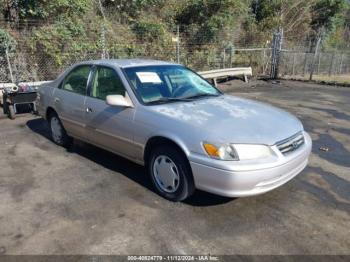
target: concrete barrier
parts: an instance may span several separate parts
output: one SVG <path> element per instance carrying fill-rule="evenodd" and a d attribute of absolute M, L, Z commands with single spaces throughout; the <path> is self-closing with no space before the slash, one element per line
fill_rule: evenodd
<path fill-rule="evenodd" d="M 252 68 L 250 67 L 243 67 L 239 68 L 229 68 L 221 69 L 206 71 L 198 72 L 198 74 L 199 74 L 206 79 L 213 79 L 215 86 L 216 84 L 216 79 L 231 76 L 243 76 L 245 82 L 248 82 L 248 76 L 252 76 Z"/>

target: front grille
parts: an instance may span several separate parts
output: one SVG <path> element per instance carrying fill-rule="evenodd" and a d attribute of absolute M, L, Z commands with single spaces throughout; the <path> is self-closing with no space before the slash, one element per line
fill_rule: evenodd
<path fill-rule="evenodd" d="M 292 152 L 296 150 L 305 143 L 304 137 L 301 131 L 291 137 L 281 141 L 276 144 L 281 153 L 285 155 Z"/>

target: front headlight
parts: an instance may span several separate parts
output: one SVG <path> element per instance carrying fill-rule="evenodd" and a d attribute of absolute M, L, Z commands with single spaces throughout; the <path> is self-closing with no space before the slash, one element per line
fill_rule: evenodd
<path fill-rule="evenodd" d="M 244 160 L 261 159 L 267 158 L 273 156 L 275 156 L 275 154 L 271 149 L 269 146 L 263 145 L 243 144 L 235 144 L 234 147 L 238 154 L 240 160 Z"/>
<path fill-rule="evenodd" d="M 261 159 L 270 157 L 276 155 L 269 146 L 264 145 L 242 144 L 231 144 L 219 146 L 214 145 L 209 143 L 204 142 L 203 146 L 207 154 L 211 157 L 216 159 L 225 160 L 244 160 Z"/>
<path fill-rule="evenodd" d="M 236 153 L 234 148 L 230 145 L 227 145 L 217 146 L 213 144 L 204 142 L 203 145 L 204 148 L 207 154 L 211 157 L 216 159 L 227 160 L 239 160 L 237 153 Z"/>

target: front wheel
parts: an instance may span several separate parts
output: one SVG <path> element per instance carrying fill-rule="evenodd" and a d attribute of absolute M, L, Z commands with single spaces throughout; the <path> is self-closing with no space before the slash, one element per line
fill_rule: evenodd
<path fill-rule="evenodd" d="M 63 126 L 57 114 L 54 113 L 50 115 L 49 120 L 49 124 L 51 133 L 51 137 L 54 143 L 56 143 L 56 144 L 64 147 L 68 147 L 72 142 L 72 138 L 67 135 L 66 131 Z"/>
<path fill-rule="evenodd" d="M 166 199 L 177 202 L 185 199 L 192 195 L 195 189 L 191 169 L 188 161 L 185 155 L 181 151 L 174 147 L 170 146 L 159 146 L 152 151 L 149 160 L 148 169 L 152 182 L 158 193 Z"/>

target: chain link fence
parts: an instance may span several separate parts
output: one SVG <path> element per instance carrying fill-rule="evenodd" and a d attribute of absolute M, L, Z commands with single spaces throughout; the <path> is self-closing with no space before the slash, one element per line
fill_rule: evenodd
<path fill-rule="evenodd" d="M 67 67 L 79 61 L 107 58 L 111 59 L 126 58 L 142 58 L 155 59 L 178 62 L 198 71 L 234 67 L 251 66 L 255 75 L 269 74 L 271 50 L 268 45 L 263 47 L 258 44 L 250 43 L 243 43 L 239 38 L 239 33 L 234 28 L 228 34 L 213 38 L 209 30 L 199 30 L 183 25 L 177 26 L 160 36 L 156 34 L 146 34 L 142 29 L 138 30 L 133 29 L 134 36 L 130 36 L 127 41 L 119 41 L 103 30 L 101 36 L 94 39 L 92 37 L 84 39 L 69 39 L 70 43 L 81 40 L 91 49 L 67 52 L 61 43 L 57 44 L 57 50 L 49 53 L 44 47 L 37 48 L 40 43 L 36 43 L 36 49 L 27 41 L 32 37 L 33 32 L 25 25 L 20 24 L 17 30 L 17 46 L 16 51 L 8 54 L 0 53 L 0 83 L 17 82 L 44 81 L 54 79 Z M 31 28 L 40 27 L 39 21 L 29 25 Z M 44 40 L 54 43 L 58 40 L 50 39 L 48 35 Z M 6 29 L 11 30 L 9 25 L 3 24 Z M 117 27 L 112 30 L 123 30 Z"/>
<path fill-rule="evenodd" d="M 313 80 L 334 81 L 338 81 L 342 82 L 342 80 L 350 83 L 350 52 L 343 50 L 338 50 L 333 52 L 321 52 L 315 55 L 315 53 L 295 51 L 282 51 L 281 57 L 280 70 L 281 76 L 286 78 L 305 79 L 309 79 L 313 67 Z"/>
<path fill-rule="evenodd" d="M 197 71 L 202 71 L 225 68 L 251 66 L 255 76 L 273 76 L 272 71 L 277 70 L 278 77 L 287 78 L 308 79 L 313 67 L 314 80 L 331 80 L 350 81 L 350 50 L 335 50 L 328 52 L 321 46 L 320 51 L 316 54 L 309 41 L 296 39 L 283 35 L 277 38 L 280 43 L 276 43 L 276 38 L 271 34 L 271 40 L 262 45 L 257 43 L 243 42 L 236 36 L 240 35 L 232 29 L 232 35 L 226 35 L 214 41 L 207 41 L 208 37 L 205 33 L 201 33 L 199 39 L 191 29 L 183 26 L 177 26 L 166 40 L 159 41 L 153 38 L 137 38 L 124 43 L 114 43 L 114 39 L 109 39 L 108 34 L 103 36 L 104 46 L 90 50 L 80 50 L 76 52 L 64 52 L 48 53 L 36 48 L 35 52 L 19 38 L 16 52 L 6 54 L 0 53 L 0 83 L 42 81 L 55 79 L 64 69 L 73 64 L 80 61 L 104 58 L 148 58 L 179 62 Z M 97 46 L 101 39 L 84 39 L 92 46 Z M 30 36 L 31 32 L 25 32 L 24 38 Z"/>
<path fill-rule="evenodd" d="M 211 47 L 207 47 L 194 50 L 188 49 L 180 44 L 178 56 L 176 53 L 176 45 L 173 46 L 169 46 L 166 53 L 162 48 L 163 53 L 150 54 L 149 51 L 142 51 L 134 52 L 129 55 L 119 55 L 118 52 L 108 52 L 107 58 L 111 59 L 126 58 L 146 58 L 157 59 L 178 62 L 198 71 L 226 68 L 248 66 L 253 67 L 254 74 L 264 75 L 269 73 L 271 50 L 262 48 L 250 49 L 239 49 Z M 91 60 L 100 59 L 103 57 L 101 52 L 71 53 L 59 53 L 64 58 L 59 65 L 53 58 L 40 54 L 19 51 L 19 52 L 9 54 L 9 64 L 4 56 L 0 55 L 0 83 L 12 82 L 10 72 L 12 69 L 13 81 L 16 82 L 42 81 L 54 79 L 67 67 L 75 63 L 86 60 Z M 121 49 L 127 49 L 128 47 L 120 46 Z"/>
<path fill-rule="evenodd" d="M 312 42 L 310 37 L 303 39 L 297 39 L 293 36 L 283 35 L 282 46 L 280 54 L 279 69 L 279 77 L 290 79 L 313 80 L 350 84 L 350 49 L 340 49 L 327 47 L 323 41 L 322 37 L 320 36 Z"/>

